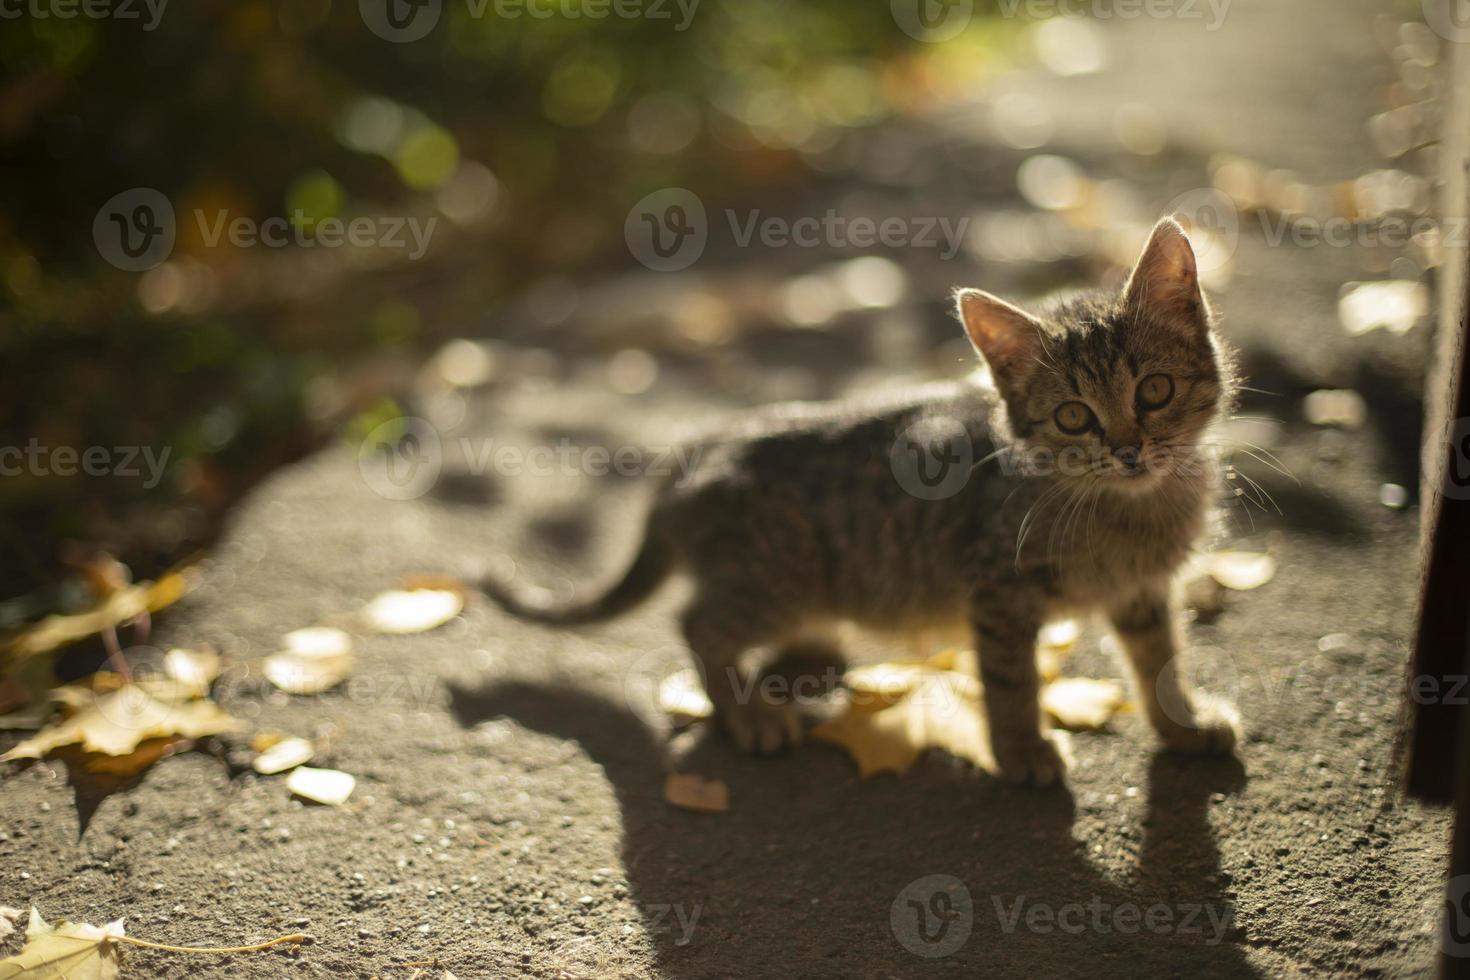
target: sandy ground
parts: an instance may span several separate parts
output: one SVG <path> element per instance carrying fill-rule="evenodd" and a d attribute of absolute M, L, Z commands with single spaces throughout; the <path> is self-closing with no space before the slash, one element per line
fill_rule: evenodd
<path fill-rule="evenodd" d="M 204 752 L 173 757 L 99 802 L 73 785 L 61 761 L 16 768 L 0 785 L 0 903 L 93 922 L 126 916 L 131 934 L 178 944 L 238 943 L 300 930 L 315 937 L 304 949 L 216 959 L 130 951 L 125 975 L 175 977 L 407 977 L 435 958 L 459 977 L 749 977 L 1423 975 L 1431 965 L 1448 818 L 1395 796 L 1392 738 L 1414 607 L 1416 511 L 1380 505 L 1380 485 L 1402 482 L 1423 336 L 1346 338 L 1335 324 L 1338 289 L 1381 261 L 1356 249 L 1273 247 L 1247 229 L 1220 305 L 1262 388 L 1241 413 L 1275 423 L 1243 423 L 1301 482 L 1253 468 L 1285 513 L 1234 506 L 1227 521 L 1234 547 L 1274 550 L 1280 575 L 1192 633 L 1200 684 L 1237 702 L 1248 730 L 1237 761 L 1159 755 L 1139 719 L 1123 715 L 1111 733 L 1079 735 L 1067 788 L 1036 792 L 1003 786 L 937 754 L 904 777 L 862 781 L 838 749 L 812 744 L 781 760 L 749 760 L 698 732 L 672 740 L 647 710 L 648 682 L 683 658 L 672 623 L 683 589 L 674 585 L 637 614 L 600 628 L 561 633 L 511 622 L 482 601 L 433 634 L 363 638 L 352 684 L 317 698 L 287 700 L 246 670 L 231 674 L 219 700 L 253 725 L 319 738 L 323 762 L 359 777 L 353 800 L 338 810 L 292 802 L 281 778 L 256 777 Z M 783 396 L 815 396 L 957 368 L 942 295 L 961 281 L 1025 297 L 1039 290 L 1023 267 L 921 257 L 908 264 L 910 297 L 892 311 L 846 316 L 826 331 L 751 330 L 719 358 L 667 353 L 651 389 L 631 397 L 605 357 L 653 328 L 594 315 L 621 296 L 775 282 L 783 258 L 712 251 L 704 279 L 639 275 L 582 294 L 581 313 L 540 343 L 565 357 L 506 343 L 497 380 L 464 401 L 425 406 L 443 425 L 446 471 L 426 496 L 399 502 L 372 492 L 350 448 L 329 450 L 276 476 L 242 508 L 198 591 L 163 618 L 158 645 L 213 642 L 241 662 L 272 651 L 281 633 L 352 609 L 409 573 L 476 574 L 514 559 L 537 582 L 604 577 L 631 552 L 642 493 L 638 480 L 472 469 L 458 446 L 657 445 L 675 423 Z M 1178 21 L 1104 21 L 1110 69 L 1069 79 L 1036 70 L 1002 78 L 994 92 L 1027 91 L 1054 108 L 1057 133 L 1047 149 L 1077 159 L 1092 177 L 1128 179 L 1151 209 L 1206 181 L 1205 159 L 1230 150 L 1329 184 L 1383 166 L 1362 133 L 1393 66 L 1368 5 L 1331 1 L 1237 2 L 1217 33 Z M 932 122 L 877 132 L 866 146 L 910 148 L 931 162 L 925 199 L 1016 206 L 1011 175 L 1023 154 L 992 141 L 987 102 Z M 1167 165 L 1143 165 L 1119 153 L 1108 120 L 1130 98 L 1157 104 L 1180 151 Z M 1369 424 L 1345 437 L 1306 424 L 1299 398 L 1314 387 L 1358 385 L 1371 395 Z M 661 798 L 671 767 L 726 780 L 734 807 L 718 817 L 674 811 Z M 1068 670 L 1122 676 L 1091 634 Z M 1346 632 L 1352 643 L 1327 657 L 1317 640 Z M 866 191 L 923 206 L 875 178 Z"/>

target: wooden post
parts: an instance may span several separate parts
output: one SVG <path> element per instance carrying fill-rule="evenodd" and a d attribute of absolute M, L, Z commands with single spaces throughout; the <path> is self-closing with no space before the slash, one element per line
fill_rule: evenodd
<path fill-rule="evenodd" d="M 1407 792 L 1424 800 L 1455 804 L 1455 821 L 1442 923 L 1439 975 L 1446 978 L 1470 978 L 1470 709 L 1466 679 L 1470 671 L 1470 386 L 1466 373 L 1466 342 L 1470 332 L 1470 283 L 1464 239 L 1470 196 L 1467 192 L 1467 168 L 1470 164 L 1470 44 L 1451 42 L 1452 84 L 1440 161 L 1444 185 L 1441 210 L 1447 252 L 1441 269 L 1438 350 L 1427 387 L 1422 502 L 1423 575 L 1416 640 L 1407 687 Z"/>

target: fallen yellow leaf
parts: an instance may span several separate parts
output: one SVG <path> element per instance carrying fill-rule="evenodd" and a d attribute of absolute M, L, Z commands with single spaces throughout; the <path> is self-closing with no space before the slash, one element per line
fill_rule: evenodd
<path fill-rule="evenodd" d="M 854 759 L 863 778 L 886 772 L 906 774 L 925 751 L 935 747 L 993 773 L 995 765 L 989 741 L 975 651 L 948 650 L 925 661 L 901 661 L 870 665 L 848 671 L 849 705 L 842 715 L 813 729 L 813 737 L 840 746 Z M 1042 705 L 1062 729 L 1101 729 L 1124 704 L 1123 690 L 1116 682 L 1068 678 L 1043 686 Z"/>
<path fill-rule="evenodd" d="M 1101 730 L 1124 705 L 1126 700 L 1123 688 L 1117 682 L 1084 678 L 1062 678 L 1042 688 L 1041 706 L 1057 727 L 1073 731 Z"/>
<path fill-rule="evenodd" d="M 122 919 L 101 927 L 71 923 L 63 920 L 52 926 L 43 920 L 36 909 L 32 908 L 26 933 L 27 941 L 20 954 L 0 961 L 0 980 L 117 980 L 121 955 L 113 940 L 123 935 Z"/>
<path fill-rule="evenodd" d="M 185 947 L 151 942 L 124 935 L 123 920 L 119 919 L 102 927 L 60 921 L 54 926 L 47 924 L 33 906 L 26 932 L 27 942 L 20 954 L 0 960 L 0 980 L 115 980 L 119 976 L 120 944 L 175 953 L 217 955 L 255 952 L 286 943 L 300 944 L 308 939 L 305 935 L 297 933 L 250 945 L 230 947 Z"/>
<path fill-rule="evenodd" d="M 727 813 L 731 804 L 728 786 L 720 780 L 707 780 L 695 774 L 681 773 L 670 773 L 665 783 L 664 796 L 666 801 L 677 808 L 702 813 Z"/>
<path fill-rule="evenodd" d="M 15 924 L 23 913 L 20 909 L 0 905 L 0 941 L 7 939 L 14 931 Z"/>
<path fill-rule="evenodd" d="M 195 586 L 198 574 L 192 569 L 183 569 L 164 576 L 155 582 L 145 582 L 120 588 L 105 597 L 93 609 L 78 614 L 49 616 L 11 638 L 3 648 L 4 653 L 15 658 L 23 658 L 57 649 L 134 619 L 144 612 L 155 612 L 175 602 Z"/>
<path fill-rule="evenodd" d="M 682 727 L 695 721 L 710 717 L 713 713 L 713 706 L 702 686 L 698 672 L 691 668 L 668 675 L 661 683 L 658 692 L 659 709 L 670 715 L 676 727 Z"/>
<path fill-rule="evenodd" d="M 926 750 L 939 747 L 990 772 L 994 769 L 979 696 L 979 685 L 973 674 L 915 664 L 883 664 L 874 672 L 877 676 L 909 684 L 901 694 L 897 684 L 875 691 L 869 688 L 867 697 L 855 696 L 847 713 L 812 730 L 813 737 L 838 745 L 851 755 L 864 778 L 883 772 L 906 773 Z"/>
<path fill-rule="evenodd" d="M 49 693 L 57 682 L 50 661 L 43 658 L 32 658 L 16 665 L 12 673 L 0 679 L 5 714 L 0 714 L 0 730 L 36 730 L 42 727 L 55 711 L 55 704 Z"/>
<path fill-rule="evenodd" d="M 302 766 L 293 770 L 288 778 L 287 787 L 293 794 L 321 804 L 334 806 L 343 804 L 355 788 L 355 777 L 345 772 Z"/>
<path fill-rule="evenodd" d="M 0 757 L 0 761 L 40 757 L 57 748 L 76 744 L 86 751 L 115 756 L 129 756 L 144 739 L 164 737 L 199 738 L 237 729 L 242 723 L 226 713 L 214 702 L 206 699 L 178 702 L 160 700 L 138 685 L 130 684 L 98 696 L 63 720 L 46 728 Z"/>
<path fill-rule="evenodd" d="M 164 672 L 168 677 L 195 692 L 197 696 L 205 696 L 209 691 L 209 687 L 221 672 L 222 661 L 217 651 L 207 645 L 194 648 L 175 648 L 168 651 L 163 660 Z"/>
<path fill-rule="evenodd" d="M 164 737 L 144 740 L 133 752 L 126 755 L 116 756 L 92 753 L 86 755 L 84 765 L 88 772 L 122 776 L 133 776 L 148 768 L 160 760 L 192 746 L 192 740 L 176 737 Z"/>
<path fill-rule="evenodd" d="M 252 768 L 261 774 L 272 775 L 300 766 L 311 760 L 315 750 L 311 743 L 305 739 L 294 737 L 289 737 L 276 742 L 258 754 L 252 762 Z"/>
<path fill-rule="evenodd" d="M 1052 622 L 1043 627 L 1038 636 L 1038 645 L 1042 647 L 1060 650 L 1064 652 L 1069 651 L 1077 644 L 1081 635 L 1081 626 L 1076 620 L 1069 619 Z"/>
<path fill-rule="evenodd" d="M 408 634 L 428 631 L 441 625 L 454 617 L 463 609 L 464 597 L 460 590 L 420 588 L 408 590 L 398 590 L 381 593 L 368 602 L 358 617 L 364 627 L 380 633 L 393 634 Z"/>
<path fill-rule="evenodd" d="M 1238 591 L 1253 590 L 1270 582 L 1276 572 L 1276 563 L 1271 554 L 1225 551 L 1210 555 L 1208 567 L 1209 573 L 1222 587 Z"/>
<path fill-rule="evenodd" d="M 341 683 L 350 674 L 353 664 L 352 638 L 342 630 L 331 627 L 312 627 L 294 631 L 284 636 L 285 649 L 266 657 L 263 666 L 265 675 L 272 684 L 288 693 L 306 695 L 324 692 Z"/>

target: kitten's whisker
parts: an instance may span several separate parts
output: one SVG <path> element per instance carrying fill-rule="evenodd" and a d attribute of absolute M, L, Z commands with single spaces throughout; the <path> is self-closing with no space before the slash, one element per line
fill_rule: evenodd
<path fill-rule="evenodd" d="M 1054 560 L 1059 556 L 1053 546 L 1059 532 L 1061 536 L 1060 541 L 1062 548 L 1068 547 L 1071 524 L 1092 484 L 1084 478 L 1078 481 L 1052 528 L 1048 538 L 1048 558 Z"/>
<path fill-rule="evenodd" d="M 1252 534 L 1256 530 L 1254 522 L 1253 515 L 1250 510 L 1245 504 L 1243 497 L 1245 493 L 1240 488 L 1236 488 L 1234 493 L 1230 496 L 1230 502 L 1238 504 L 1247 517 L 1250 523 Z"/>
<path fill-rule="evenodd" d="M 1093 501 L 1089 513 L 1086 532 L 1088 546 L 1089 558 L 1095 570 L 1100 570 L 1097 562 L 1092 533 L 1095 522 L 1098 503 L 1102 496 L 1102 490 L 1099 486 L 1093 496 Z"/>
<path fill-rule="evenodd" d="M 1015 562 L 1019 566 L 1021 554 L 1026 540 L 1045 506 L 1057 498 L 1068 488 L 1067 484 L 1059 482 L 1048 487 L 1027 512 L 1018 531 Z"/>
<path fill-rule="evenodd" d="M 1244 473 L 1237 470 L 1236 472 L 1253 487 L 1254 487 L 1258 494 L 1266 498 L 1279 515 L 1284 516 L 1284 514 L 1272 495 L 1266 490 L 1256 481 Z M 1262 511 L 1266 507 L 1262 504 Z"/>
<path fill-rule="evenodd" d="M 971 474 L 986 463 L 1003 455 L 1009 452 L 1011 447 L 1007 446 L 1001 448 L 973 464 L 970 469 Z"/>
<path fill-rule="evenodd" d="M 1049 487 L 1033 505 L 1023 520 L 1019 535 L 1017 557 L 1019 559 L 1020 549 L 1047 505 L 1062 495 L 1068 487 L 1063 483 L 1058 483 Z"/>
<path fill-rule="evenodd" d="M 1210 442 L 1202 444 L 1232 452 L 1237 451 L 1243 452 L 1289 479 L 1300 485 L 1300 480 L 1271 452 L 1256 444 L 1242 440 L 1228 440 L 1228 442 Z"/>
<path fill-rule="evenodd" d="M 1251 444 L 1242 444 L 1241 449 L 1248 455 L 1260 462 L 1270 467 L 1299 485 L 1301 481 L 1272 454 L 1259 447 L 1246 448 Z"/>

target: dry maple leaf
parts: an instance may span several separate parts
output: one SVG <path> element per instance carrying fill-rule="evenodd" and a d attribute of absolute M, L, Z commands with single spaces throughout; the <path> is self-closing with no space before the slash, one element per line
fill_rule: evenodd
<path fill-rule="evenodd" d="M 212 646 L 204 645 L 192 648 L 175 648 L 168 651 L 163 660 L 163 668 L 166 675 L 174 681 L 194 691 L 196 696 L 206 695 L 212 683 L 219 677 L 222 667 L 222 658 Z"/>
<path fill-rule="evenodd" d="M 813 729 L 813 737 L 838 745 L 853 757 L 863 778 L 887 771 L 901 775 L 909 771 L 921 755 L 930 748 L 940 748 L 987 771 L 995 770 L 979 698 L 979 685 L 974 675 L 948 668 L 956 665 L 958 657 L 949 651 L 922 663 L 888 663 L 854 671 L 848 681 L 853 693 L 846 713 Z"/>
<path fill-rule="evenodd" d="M 668 675 L 660 684 L 657 695 L 657 700 L 660 710 L 669 715 L 676 728 L 683 728 L 695 722 L 712 716 L 714 711 L 713 705 L 704 689 L 698 672 L 691 667 Z"/>
<path fill-rule="evenodd" d="M 296 737 L 286 737 L 276 741 L 261 751 L 252 762 L 252 768 L 264 775 L 274 775 L 305 764 L 311 760 L 315 752 L 314 747 L 310 741 Z"/>
<path fill-rule="evenodd" d="M 1265 585 L 1275 576 L 1276 562 L 1269 553 L 1257 553 L 1224 551 L 1212 554 L 1208 560 L 1208 571 L 1211 577 L 1223 587 L 1236 591 L 1249 591 Z"/>
<path fill-rule="evenodd" d="M 124 934 L 121 918 L 103 927 L 71 923 L 63 920 L 52 926 L 43 920 L 36 909 L 32 908 L 26 933 L 27 941 L 20 954 L 0 961 L 0 980 L 117 980 L 120 963 L 120 954 L 114 940 Z"/>
<path fill-rule="evenodd" d="M 49 693 L 57 683 L 52 664 L 46 658 L 33 658 L 18 663 L 12 672 L 0 679 L 0 701 L 6 714 L 0 714 L 0 730 L 36 730 L 42 727 L 54 712 L 56 707 Z"/>
<path fill-rule="evenodd" d="M 1057 727 L 1072 731 L 1103 730 L 1115 714 L 1125 706 L 1126 696 L 1121 685 L 1113 681 L 1084 678 L 1062 678 L 1044 686 L 1041 695 L 1041 706 Z"/>
<path fill-rule="evenodd" d="M 287 780 L 287 788 L 294 794 L 310 801 L 330 806 L 341 806 L 355 789 L 356 778 L 342 771 L 299 766 L 293 770 Z"/>
<path fill-rule="evenodd" d="M 460 613 L 464 605 L 464 592 L 460 589 L 417 588 L 384 592 L 371 599 L 358 615 L 358 620 L 364 628 L 380 633 L 391 634 L 409 634 L 423 632 L 436 628 Z"/>
<path fill-rule="evenodd" d="M 112 756 L 129 756 L 145 739 L 180 737 L 194 739 L 238 729 L 242 723 L 227 714 L 213 701 L 204 699 L 176 702 L 161 700 L 138 684 L 127 684 L 114 691 L 93 698 L 62 721 L 48 727 L 0 757 L 0 761 L 40 757 L 61 746 L 78 745 L 85 751 Z"/>
<path fill-rule="evenodd" d="M 186 947 L 150 942 L 125 935 L 121 918 L 102 927 L 60 921 L 54 926 L 47 924 L 33 906 L 26 933 L 27 943 L 19 954 L 0 960 L 0 980 L 118 980 L 120 960 L 119 944 L 175 953 L 210 954 L 228 954 L 254 952 L 285 943 L 302 943 L 308 938 L 298 933 L 247 946 L 225 947 Z"/>
<path fill-rule="evenodd" d="M 20 909 L 0 905 L 0 941 L 8 938 L 14 931 L 15 925 L 23 913 Z"/>
<path fill-rule="evenodd" d="M 134 776 L 165 758 L 191 748 L 194 744 L 192 739 L 174 737 L 145 739 L 135 750 L 125 755 L 115 756 L 96 753 L 86 753 L 82 759 L 87 772 L 120 776 Z"/>
<path fill-rule="evenodd" d="M 989 742 L 974 651 L 947 651 L 923 661 L 881 663 L 852 670 L 844 681 L 850 692 L 846 713 L 813 729 L 813 737 L 838 745 L 854 759 L 863 778 L 884 772 L 905 774 L 925 751 L 937 747 L 986 771 L 994 772 L 994 761 Z M 1058 728 L 1076 730 L 1100 729 L 1124 704 L 1123 690 L 1116 682 L 1066 678 L 1045 685 L 1041 703 Z M 1070 630 L 1068 644 L 1076 641 Z"/>
<path fill-rule="evenodd" d="M 266 657 L 263 665 L 265 676 L 276 687 L 291 694 L 308 695 L 321 693 L 338 685 L 348 677 L 353 667 L 353 652 L 352 639 L 345 631 L 332 627 L 317 626 L 296 630 L 283 637 L 285 649 Z"/>
<path fill-rule="evenodd" d="M 730 806 L 730 793 L 727 785 L 719 780 L 708 780 L 695 774 L 683 773 L 670 773 L 666 779 L 664 795 L 666 801 L 677 808 L 702 813 L 727 813 Z"/>
<path fill-rule="evenodd" d="M 191 568 L 168 573 L 155 582 L 147 582 L 126 586 L 108 594 L 94 608 L 82 613 L 71 615 L 51 615 L 11 638 L 3 647 L 3 653 L 18 659 L 49 652 L 135 619 L 141 614 L 155 612 L 177 601 L 194 587 L 198 576 Z"/>

